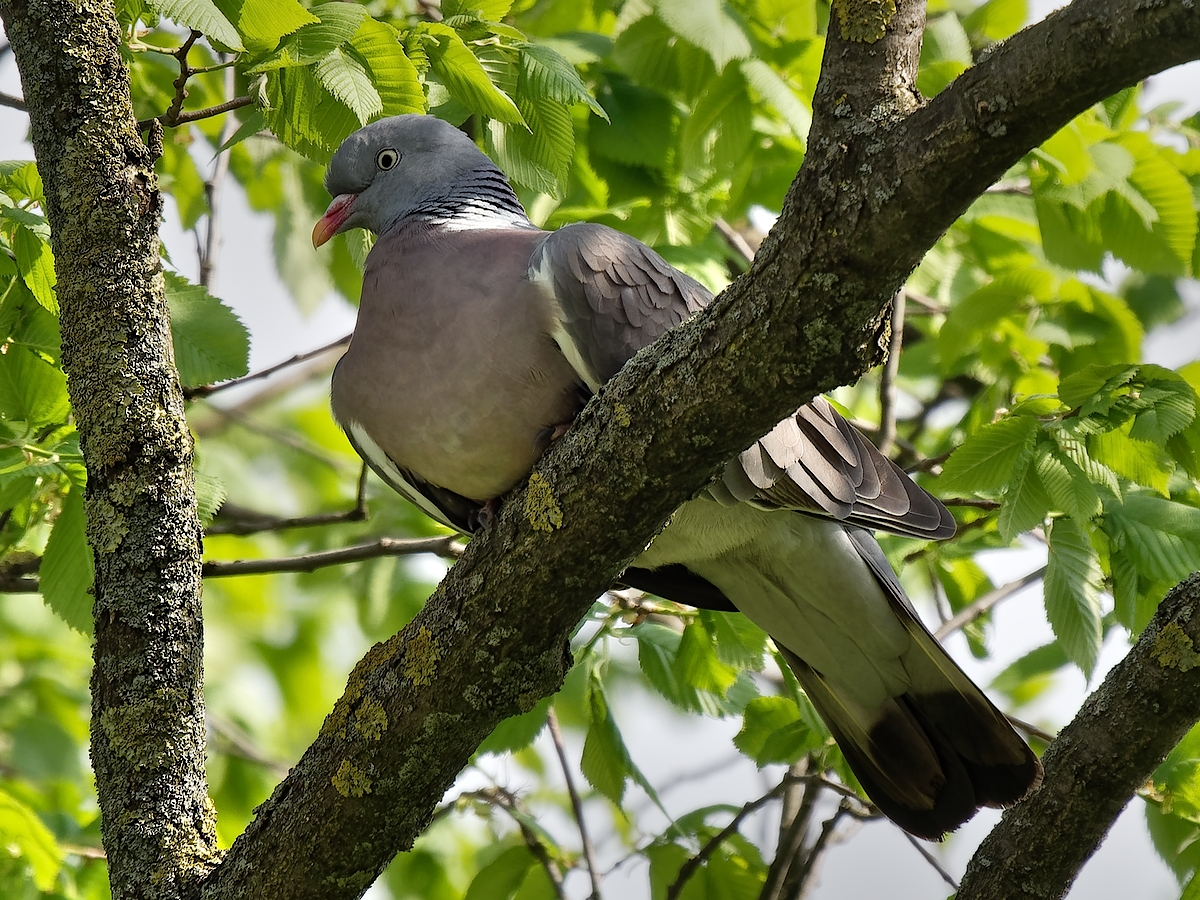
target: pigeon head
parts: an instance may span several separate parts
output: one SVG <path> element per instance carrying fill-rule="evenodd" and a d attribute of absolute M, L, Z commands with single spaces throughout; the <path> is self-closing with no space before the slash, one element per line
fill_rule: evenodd
<path fill-rule="evenodd" d="M 429 115 L 410 114 L 383 119 L 358 130 L 345 139 L 332 158 L 324 182 L 334 199 L 313 230 L 313 245 L 320 246 L 336 234 L 361 226 L 381 236 L 404 221 L 414 220 L 463 228 L 505 223 L 529 226 L 525 213 L 502 172 L 463 132 L 446 122 Z"/>

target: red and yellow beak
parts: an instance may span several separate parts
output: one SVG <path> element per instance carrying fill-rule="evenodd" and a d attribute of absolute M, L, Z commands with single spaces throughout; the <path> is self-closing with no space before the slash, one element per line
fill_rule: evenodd
<path fill-rule="evenodd" d="M 341 194 L 335 197 L 325 212 L 315 225 L 312 235 L 312 240 L 314 247 L 320 247 L 338 233 L 351 214 L 358 194 Z"/>

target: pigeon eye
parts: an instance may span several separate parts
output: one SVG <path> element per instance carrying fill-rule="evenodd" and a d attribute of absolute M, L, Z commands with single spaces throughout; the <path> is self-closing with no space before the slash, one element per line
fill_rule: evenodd
<path fill-rule="evenodd" d="M 376 157 L 376 161 L 377 167 L 381 170 L 386 171 L 395 167 L 401 158 L 399 154 L 394 148 L 386 148 L 379 151 Z"/>

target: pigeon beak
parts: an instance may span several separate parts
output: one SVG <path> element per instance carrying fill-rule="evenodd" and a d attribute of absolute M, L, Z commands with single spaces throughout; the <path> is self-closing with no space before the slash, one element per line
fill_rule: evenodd
<path fill-rule="evenodd" d="M 334 198 L 324 214 L 315 225 L 312 235 L 312 240 L 314 247 L 320 247 L 340 231 L 352 212 L 355 202 L 358 198 L 358 194 L 340 194 Z"/>

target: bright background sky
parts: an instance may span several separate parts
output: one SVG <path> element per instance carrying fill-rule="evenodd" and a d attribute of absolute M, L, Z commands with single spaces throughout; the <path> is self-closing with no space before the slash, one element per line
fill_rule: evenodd
<path fill-rule="evenodd" d="M 251 211 L 234 180 L 225 183 L 222 229 L 224 238 L 212 291 L 235 310 L 250 331 L 252 372 L 327 343 L 353 330 L 354 308 L 333 294 L 306 317 L 299 312 L 276 275 L 271 246 L 272 218 Z M 633 758 L 654 785 L 664 786 L 686 774 L 719 769 L 674 788 L 660 789 L 668 809 L 693 809 L 705 803 L 742 803 L 767 791 L 783 773 L 779 766 L 760 771 L 733 749 L 731 742 L 741 720 L 703 720 L 675 713 L 659 700 L 630 692 L 613 704 Z M 952 892 L 895 827 L 881 822 L 864 824 L 851 839 L 830 849 L 820 868 L 813 900 L 853 900 L 886 897 L 896 900 L 939 900 Z M 1069 896 L 1078 900 L 1173 900 L 1180 892 L 1173 875 L 1153 850 L 1144 826 L 1143 803 L 1135 797 L 1093 859 L 1085 867 Z M 960 634 L 946 644 L 974 680 L 985 685 L 1010 662 L 1052 638 L 1041 604 L 1040 582 L 1003 603 L 992 613 L 994 659 L 981 663 L 971 657 Z M 1128 650 L 1124 636 L 1114 632 L 1104 649 L 1090 686 L 1076 669 L 1063 670 L 1054 688 L 1022 716 L 1052 729 L 1066 724 L 1087 694 Z M 1145 357 L 1171 368 L 1200 357 L 1200 283 L 1189 281 L 1180 285 L 1188 311 L 1183 321 L 1149 335 Z M 1200 109 L 1200 62 L 1155 76 L 1144 94 L 1145 109 L 1169 101 L 1181 102 L 1180 117 Z M 941 846 L 927 845 L 954 876 L 959 877 L 976 846 L 1000 815 L 986 809 Z M 1045 563 L 1045 549 L 1032 543 L 1024 551 L 999 553 L 980 561 L 998 586 L 1037 568 Z M 0 159 L 32 159 L 25 114 L 0 106 Z M 194 238 L 179 229 L 174 209 L 168 209 L 162 233 L 174 263 L 191 279 L 198 277 Z M 605 895 L 633 900 L 647 895 L 645 863 L 635 860 L 605 878 Z M 10 52 L 0 64 L 0 92 L 20 95 L 19 78 Z M 754 839 L 776 834 L 777 804 L 769 814 L 749 822 L 743 832 Z M 603 869 L 616 860 L 605 853 L 604 822 L 590 822 Z M 521 770 L 498 764 L 498 772 L 512 789 L 520 789 Z M 630 794 L 649 827 L 657 814 L 641 795 Z M 566 882 L 571 896 L 586 896 L 587 884 L 578 874 Z M 1033 0 L 1035 19 L 1063 4 Z M 569 749 L 577 760 L 582 746 L 568 740 Z M 1114 266 L 1105 274 L 1119 282 L 1120 267 Z M 544 734 L 543 756 L 553 753 Z M 203 173 L 212 161 L 199 159 Z"/>

